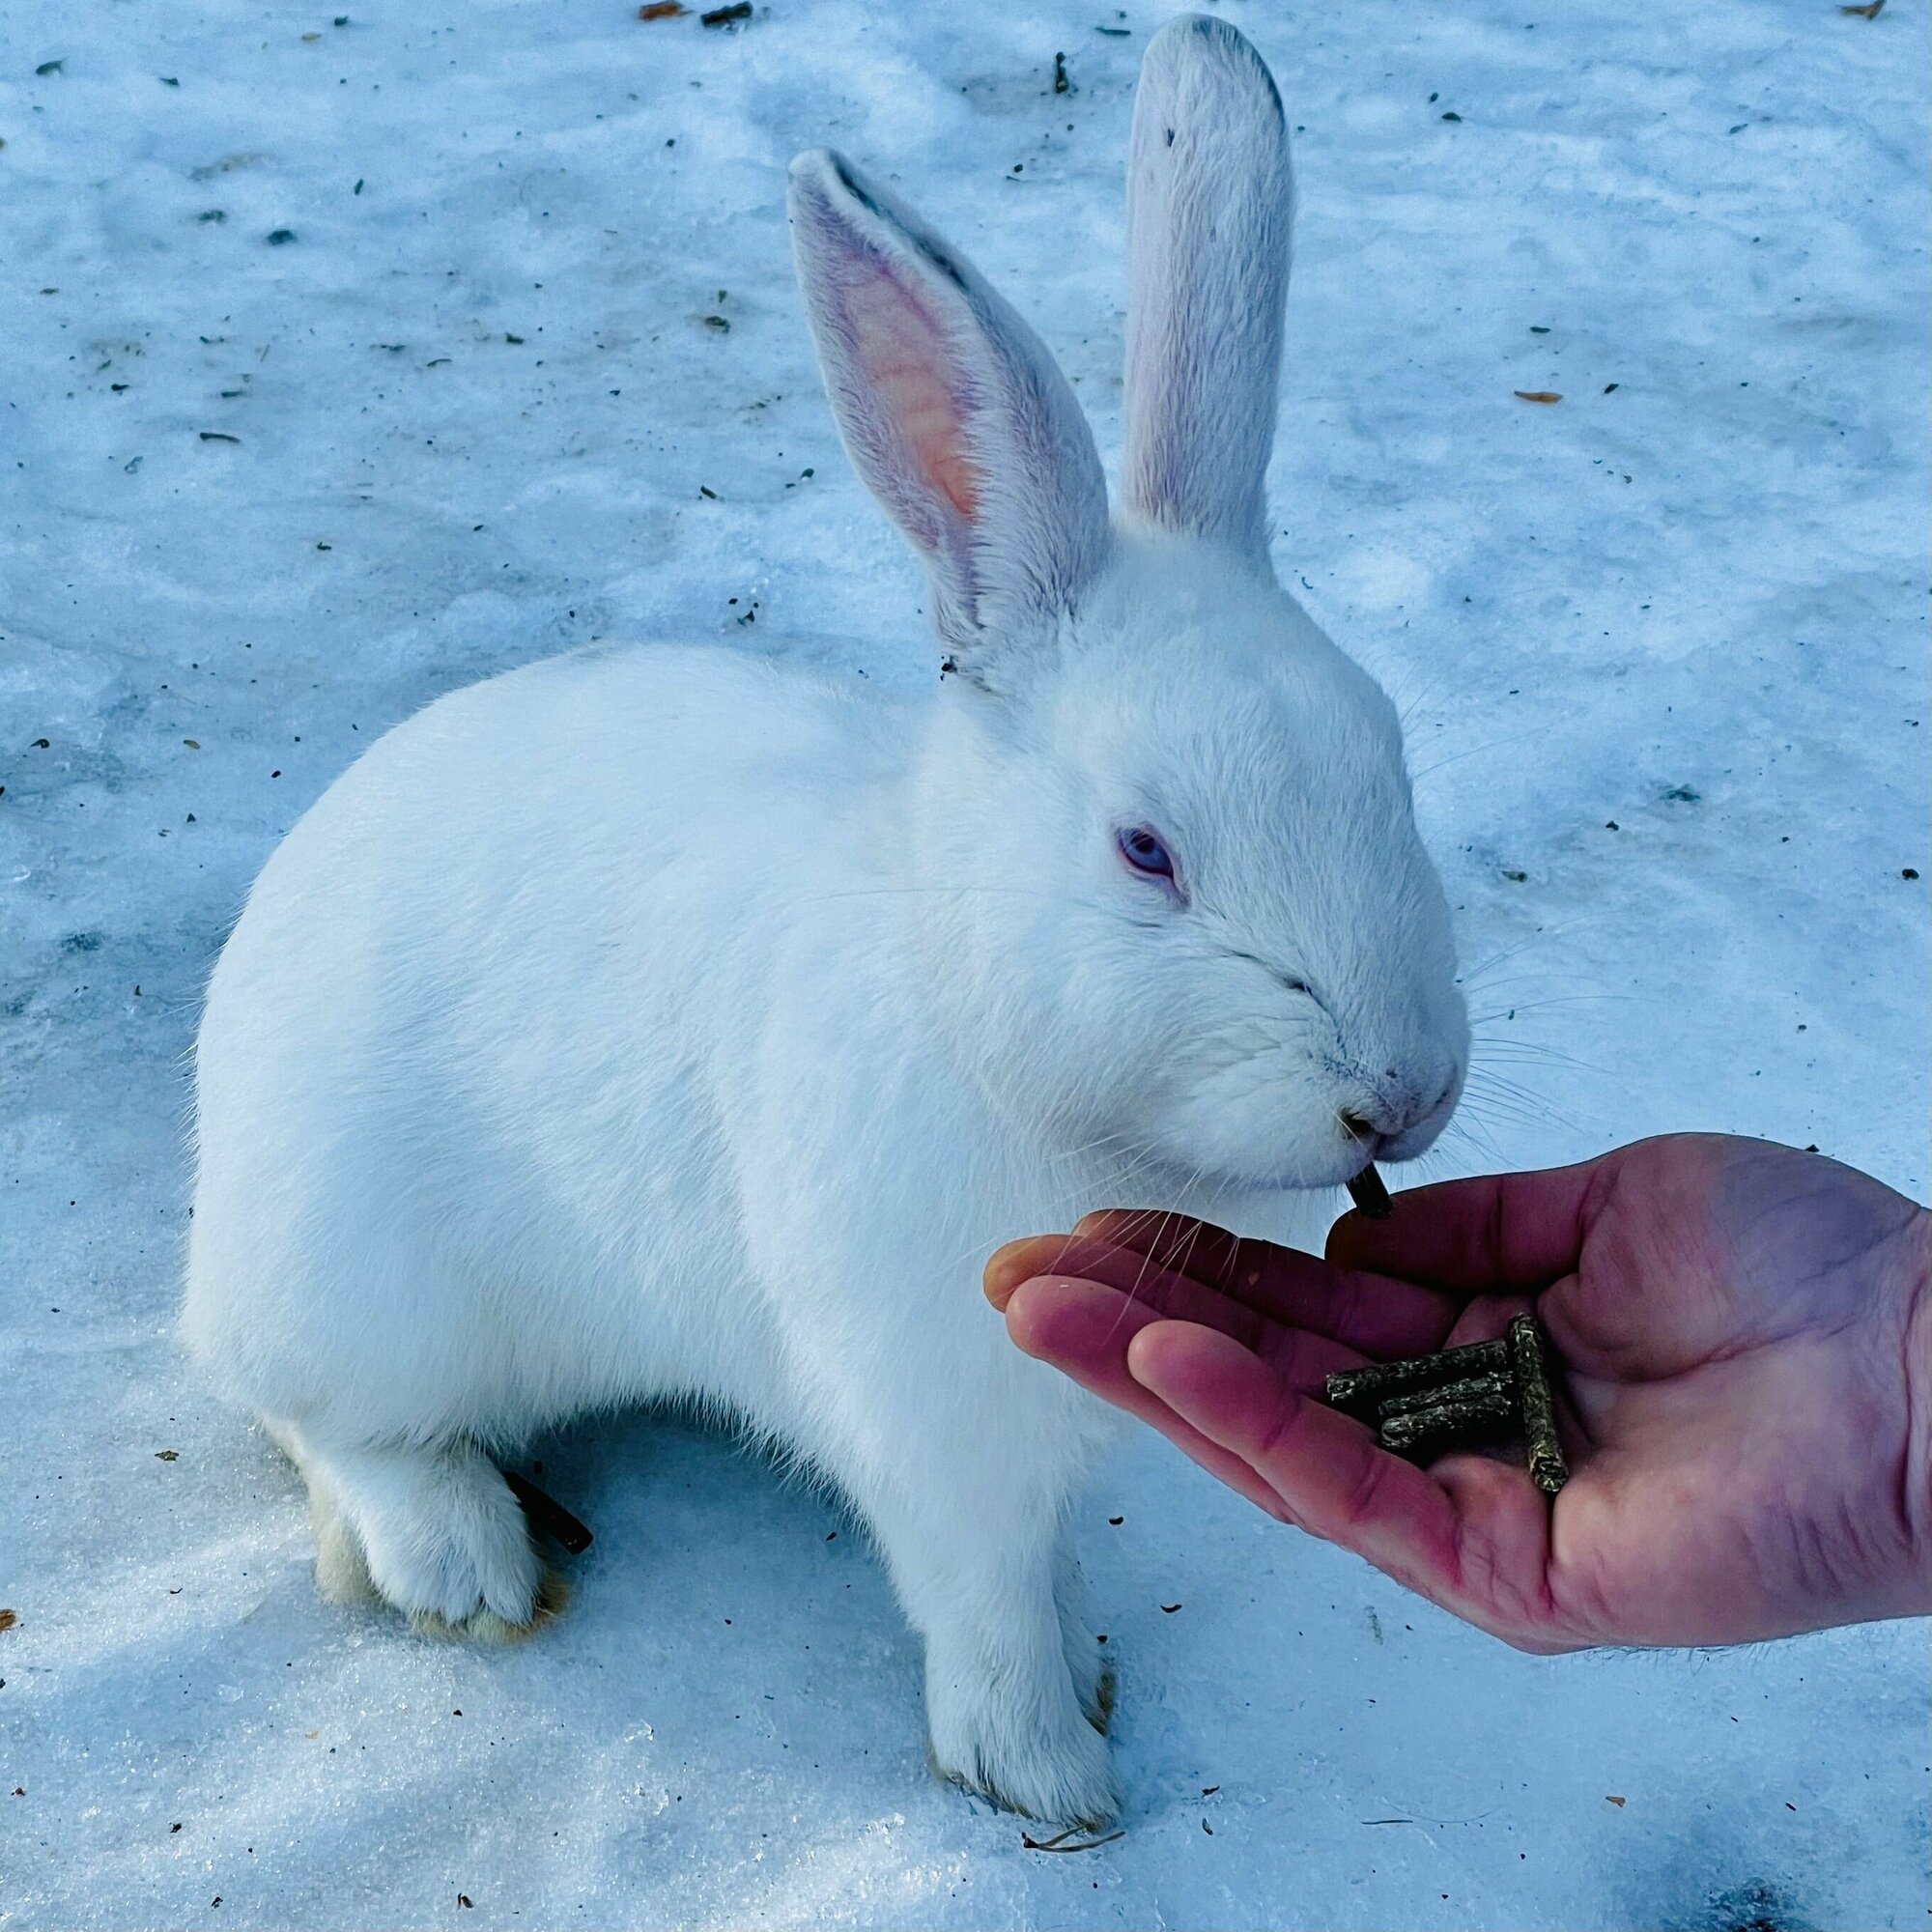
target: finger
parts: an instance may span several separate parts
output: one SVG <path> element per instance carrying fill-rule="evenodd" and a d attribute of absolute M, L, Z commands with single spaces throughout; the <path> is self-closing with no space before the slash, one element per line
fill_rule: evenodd
<path fill-rule="evenodd" d="M 1161 1265 L 1221 1289 L 1234 1286 L 1254 1249 L 1263 1245 L 1195 1217 L 1163 1211 L 1110 1208 L 1088 1213 L 1076 1224 L 1075 1233 L 1135 1249 Z"/>
<path fill-rule="evenodd" d="M 1115 1253 L 1124 1258 L 1112 1268 L 1116 1277 L 1123 1270 L 1144 1279 L 1171 1271 L 1167 1264 L 1128 1245 L 1089 1234 L 1084 1223 L 1072 1233 L 1031 1236 L 1009 1241 L 995 1252 L 985 1265 L 983 1283 L 986 1297 L 1001 1308 L 1022 1281 L 1041 1275 L 1078 1275 L 1087 1272 L 1085 1264 Z M 1195 1277 L 1210 1288 L 1220 1285 L 1205 1277 Z M 1115 1279 L 1111 1285 L 1125 1286 L 1124 1282 Z"/>
<path fill-rule="evenodd" d="M 1373 1358 L 1391 1358 L 1430 1352 L 1439 1348 L 1461 1311 L 1457 1298 L 1387 1275 L 1342 1268 L 1320 1257 L 1260 1239 L 1242 1238 L 1186 1217 L 1142 1215 L 1104 1209 L 1077 1223 L 1074 1238 L 1087 1236 L 1136 1250 L 1155 1264 L 1211 1286 L 1279 1323 L 1326 1335 Z M 1172 1311 L 1182 1319 L 1202 1320 L 1178 1308 Z"/>
<path fill-rule="evenodd" d="M 1567 1168 L 1454 1180 L 1402 1192 L 1390 1216 L 1378 1221 L 1353 1211 L 1341 1217 L 1329 1231 L 1325 1252 L 1330 1264 L 1396 1276 L 1406 1282 L 1463 1294 L 1511 1290 L 1536 1292 L 1576 1268 L 1597 1193 L 1612 1174 L 1616 1154 Z"/>
<path fill-rule="evenodd" d="M 1128 1347 L 1127 1367 L 1134 1380 L 1212 1443 L 1257 1472 L 1301 1526 L 1358 1554 L 1438 1602 L 1452 1582 L 1453 1511 L 1441 1487 L 1416 1467 L 1381 1450 L 1366 1428 L 1293 1388 L 1267 1365 L 1208 1329 L 1177 1322 L 1154 1322 L 1143 1329 Z"/>
<path fill-rule="evenodd" d="M 1010 1297 L 1006 1310 L 1009 1333 L 1021 1350 L 1056 1368 L 1097 1396 L 1156 1429 L 1216 1478 L 1270 1514 L 1279 1514 L 1278 1501 L 1251 1469 L 1176 1416 L 1160 1400 L 1135 1382 L 1126 1368 L 1126 1353 L 1133 1335 L 1159 1317 L 1114 1291 L 1083 1281 L 1047 1278 L 1028 1280 Z"/>
<path fill-rule="evenodd" d="M 1209 1285 L 1160 1266 L 1145 1253 L 1078 1234 L 1041 1236 L 1008 1244 L 987 1265 L 987 1294 L 997 1304 L 1024 1280 L 1037 1276 L 1078 1277 L 1115 1289 L 1156 1314 L 1213 1325 L 1249 1348 L 1260 1347 L 1270 1324 L 1258 1313 Z"/>
<path fill-rule="evenodd" d="M 1320 1332 L 1271 1321 L 1228 1296 L 1185 1277 L 1159 1271 L 1134 1251 L 1087 1242 L 1077 1236 L 1043 1237 L 1038 1244 L 1042 1258 L 1056 1262 L 1051 1275 L 1032 1278 L 1068 1285 L 1076 1281 L 1113 1291 L 1136 1319 L 1119 1334 L 1121 1346 L 1151 1320 L 1177 1320 L 1215 1329 L 1263 1358 L 1294 1388 L 1318 1391 L 1331 1373 L 1360 1367 L 1366 1358 L 1359 1350 Z"/>
<path fill-rule="evenodd" d="M 1354 1552 L 1417 1593 L 1519 1648 L 1548 1653 L 1588 1643 L 1555 1608 L 1549 1591 L 1549 1508 L 1520 1468 L 1473 1454 L 1448 1455 L 1426 1472 L 1378 1448 L 1365 1429 L 1293 1390 L 1260 1362 L 1211 1331 L 1176 1322 L 1152 1322 L 1138 1333 L 1127 1350 L 1129 1374 L 1187 1426 L 1262 1476 L 1290 1520 Z"/>

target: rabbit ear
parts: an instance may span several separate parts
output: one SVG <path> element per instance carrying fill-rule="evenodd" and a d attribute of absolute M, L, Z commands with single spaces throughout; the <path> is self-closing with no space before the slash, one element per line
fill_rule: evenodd
<path fill-rule="evenodd" d="M 1104 479 L 1092 436 L 1072 392 L 1032 328 L 914 213 L 830 150 L 803 154 L 791 164 L 788 201 L 799 280 L 838 426 L 857 472 L 920 552 L 931 577 L 937 626 L 953 667 L 982 682 L 1003 646 L 1049 631 L 1099 566 L 1109 540 Z"/>
<path fill-rule="evenodd" d="M 1267 567 L 1264 478 L 1275 429 L 1285 298 L 1289 276 L 1293 193 L 1287 128 L 1272 77 L 1250 43 L 1230 24 L 1202 15 L 1183 15 L 1160 30 L 1148 46 L 1136 96 L 1127 184 L 1129 295 L 1126 331 L 1124 503 L 1130 518 L 1155 527 L 1220 540 Z"/>

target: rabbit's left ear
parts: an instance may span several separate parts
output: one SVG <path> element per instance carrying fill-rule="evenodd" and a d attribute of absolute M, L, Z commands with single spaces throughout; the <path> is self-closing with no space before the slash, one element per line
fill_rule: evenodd
<path fill-rule="evenodd" d="M 802 154 L 791 166 L 788 201 L 799 279 L 838 426 L 857 472 L 919 551 L 931 578 L 936 624 L 952 665 L 981 683 L 1001 683 L 1002 654 L 1048 635 L 1099 567 L 1109 541 L 1104 478 L 1090 430 L 1069 388 L 1033 329 L 915 214 L 831 150 Z"/>
<path fill-rule="evenodd" d="M 1293 200 L 1288 131 L 1272 77 L 1251 43 L 1233 25 L 1205 15 L 1183 15 L 1169 23 L 1149 43 L 1136 95 L 1127 183 L 1129 282 L 1125 364 L 1123 501 L 1128 516 L 1151 526 L 1220 542 L 1267 569 L 1267 527 L 1264 485 L 1275 429 Z"/>

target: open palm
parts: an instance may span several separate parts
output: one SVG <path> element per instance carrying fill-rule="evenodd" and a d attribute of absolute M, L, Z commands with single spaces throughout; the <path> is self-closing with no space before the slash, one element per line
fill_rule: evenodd
<path fill-rule="evenodd" d="M 1548 1652 L 1599 1644 L 1721 1644 L 1932 1608 L 1932 1319 L 1925 1210 L 1868 1178 L 1820 1156 L 1731 1137 L 1677 1135 L 1640 1143 L 1578 1167 L 1446 1183 L 1403 1194 L 1387 1222 L 1348 1215 L 1331 1231 L 1326 1261 L 1173 1217 L 1111 1212 L 1004 1248 L 987 1267 L 987 1291 L 1019 1346 L 1151 1424 L 1269 1513 L 1352 1549 L 1411 1588 L 1519 1647 Z M 1423 1470 L 1378 1448 L 1372 1433 L 1318 1400 L 1329 1371 L 1495 1336 L 1525 1306 L 1538 1314 L 1562 1367 L 1558 1409 L 1573 1477 L 1551 1505 L 1508 1453 L 1456 1452 Z"/>

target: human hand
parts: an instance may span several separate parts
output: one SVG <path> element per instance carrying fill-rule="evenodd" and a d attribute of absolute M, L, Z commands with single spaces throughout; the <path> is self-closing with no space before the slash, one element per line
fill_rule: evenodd
<path fill-rule="evenodd" d="M 1601 1644 L 1706 1645 L 1768 1638 L 1859 1620 L 1932 1612 L 1932 1321 L 1927 1211 L 1852 1168 L 1775 1145 L 1722 1136 L 1676 1135 L 1641 1142 L 1574 1168 L 1449 1182 L 1404 1193 L 1386 1222 L 1347 1215 L 1330 1232 L 1326 1261 L 1174 1217 L 1111 1211 L 1002 1249 L 986 1267 L 986 1291 L 1018 1346 L 1160 1430 L 1203 1465 L 1273 1515 L 1353 1550 L 1408 1587 L 1519 1648 L 1546 1653 Z M 1327 1372 L 1497 1336 L 1520 1309 L 1534 1309 L 1557 1355 L 1559 1419 L 1573 1473 L 1552 1504 L 1514 1463 L 1476 1451 L 1447 1454 L 1423 1470 L 1380 1449 L 1372 1432 L 1318 1400 Z"/>

